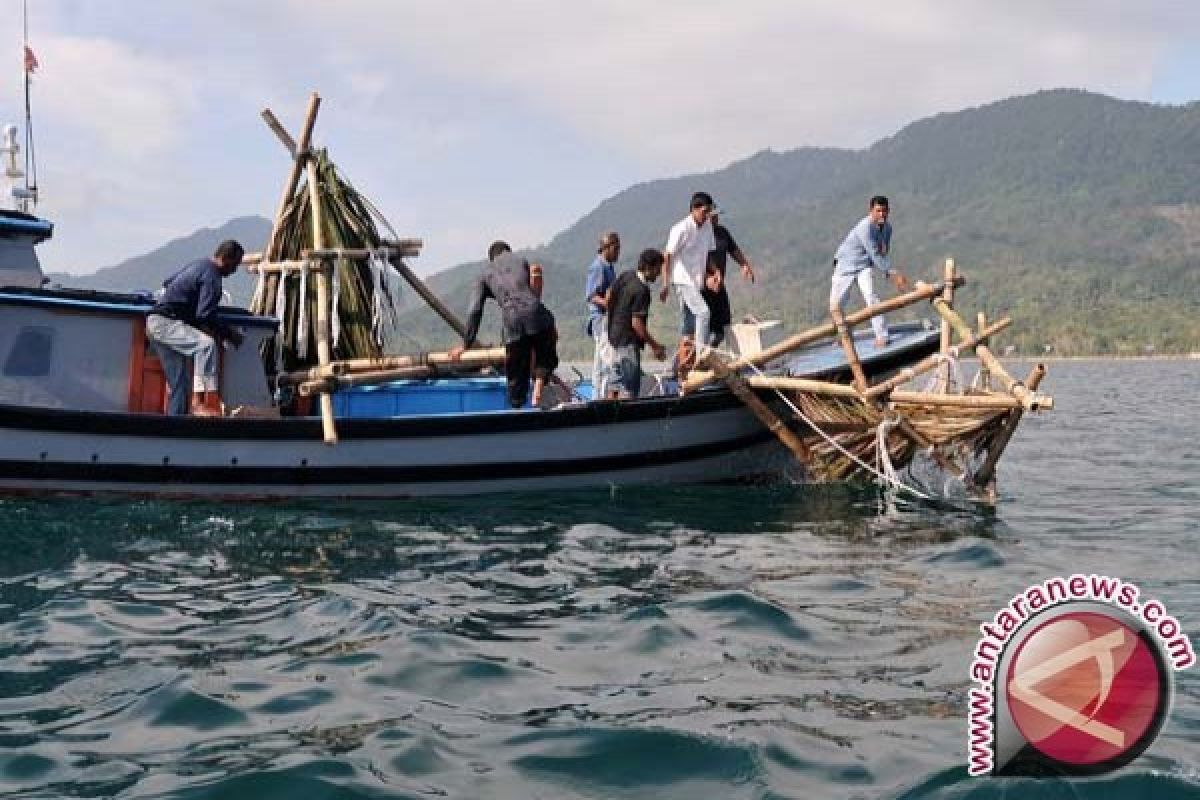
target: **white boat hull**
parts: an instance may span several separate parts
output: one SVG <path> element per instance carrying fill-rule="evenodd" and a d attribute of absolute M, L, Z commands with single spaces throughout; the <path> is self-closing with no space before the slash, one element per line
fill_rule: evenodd
<path fill-rule="evenodd" d="M 592 404 L 547 412 L 498 412 L 385 420 L 341 420 L 337 446 L 323 445 L 318 421 L 310 419 L 265 420 L 173 418 L 150 415 L 80 413 L 49 409 L 0 407 L 0 491 L 120 492 L 173 496 L 316 497 L 406 497 L 650 484 L 713 482 L 779 477 L 790 464 L 785 452 L 770 433 L 730 395 L 720 390 L 692 397 Z"/>

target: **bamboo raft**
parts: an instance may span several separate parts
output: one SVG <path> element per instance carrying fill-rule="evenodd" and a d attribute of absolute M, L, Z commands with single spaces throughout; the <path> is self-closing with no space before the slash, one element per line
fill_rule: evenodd
<path fill-rule="evenodd" d="M 797 459 L 811 481 L 841 481 L 872 474 L 886 481 L 922 454 L 963 484 L 974 499 L 996 502 L 996 465 L 1025 413 L 1051 411 L 1054 398 L 1037 392 L 1046 370 L 1038 363 L 1023 381 L 1013 377 L 993 354 L 988 343 L 1012 323 L 1007 317 L 990 324 L 981 312 L 973 329 L 954 309 L 955 290 L 966 282 L 947 258 L 940 283 L 917 283 L 913 290 L 845 316 L 833 311 L 830 321 L 794 335 L 763 351 L 738 358 L 710 351 L 680 387 L 685 394 L 718 382 L 728 388 Z M 371 260 L 386 263 L 461 337 L 465 325 L 403 262 L 421 248 L 420 239 L 384 239 L 376 230 L 374 207 L 341 181 L 326 154 L 311 151 L 311 135 L 321 100 L 312 94 L 298 141 L 291 137 L 268 108 L 262 116 L 293 160 L 264 253 L 248 255 L 246 262 L 259 279 L 251 310 L 281 318 L 281 332 L 263 361 L 276 387 L 318 398 L 324 442 L 338 443 L 331 396 L 334 392 L 406 379 L 427 379 L 504 369 L 504 348 L 476 348 L 453 360 L 448 353 L 385 355 L 376 340 L 362 333 L 364 314 L 360 297 L 372 280 L 364 265 Z M 852 328 L 878 316 L 928 301 L 941 319 L 939 352 L 873 384 L 868 380 L 853 342 Z M 783 376 L 767 365 L 801 349 L 832 340 L 840 344 L 850 371 L 851 383 Z M 973 354 L 979 359 L 978 373 L 970 385 L 951 379 L 958 358 Z M 338 312 L 360 326 L 335 349 L 331 317 Z M 334 274 L 354 291 L 336 300 L 330 289 Z M 905 386 L 928 374 L 934 380 L 922 391 Z M 315 355 L 297 347 L 310 333 L 316 344 Z M 273 369 L 282 351 L 287 369 Z"/>
<path fill-rule="evenodd" d="M 954 290 L 965 283 L 952 259 L 946 259 L 943 281 L 934 285 L 918 282 L 914 290 L 846 316 L 833 312 L 830 322 L 801 332 L 762 352 L 734 360 L 716 352 L 708 355 L 708 370 L 694 371 L 685 382 L 684 391 L 695 391 L 717 380 L 726 384 L 807 469 L 810 479 L 823 482 L 840 481 L 871 473 L 884 479 L 888 476 L 870 465 L 884 465 L 888 474 L 909 466 L 918 454 L 926 454 L 939 469 L 962 482 L 970 497 L 994 504 L 996 497 L 996 466 L 1025 412 L 1052 411 L 1054 399 L 1037 391 L 1046 373 L 1044 365 L 1036 364 L 1023 382 L 1013 377 L 991 351 L 988 342 L 1012 323 L 1007 317 L 989 325 L 983 312 L 977 315 L 977 328 L 972 329 L 953 308 Z M 939 352 L 876 383 L 868 382 L 854 344 L 852 327 L 879 315 L 928 300 L 942 320 Z M 852 379 L 850 383 L 762 374 L 761 367 L 798 349 L 835 338 L 845 353 Z M 974 353 L 980 364 L 975 380 L 968 386 L 951 380 L 951 367 L 958 358 Z M 901 388 L 922 376 L 937 372 L 931 391 Z M 783 418 L 758 395 L 773 391 L 787 408 Z"/>

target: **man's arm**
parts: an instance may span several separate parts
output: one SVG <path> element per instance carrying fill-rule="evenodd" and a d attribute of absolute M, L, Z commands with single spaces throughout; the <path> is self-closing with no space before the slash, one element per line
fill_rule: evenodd
<path fill-rule="evenodd" d="M 603 267 L 593 264 L 588 269 L 585 290 L 585 301 L 595 305 L 605 312 L 607 311 L 607 303 L 606 294 L 600 290 L 604 275 Z"/>
<path fill-rule="evenodd" d="M 671 269 L 672 267 L 672 255 L 668 250 L 664 254 L 664 262 L 661 273 L 663 282 L 663 286 L 659 294 L 659 298 L 661 302 L 665 302 L 669 293 Z"/>
<path fill-rule="evenodd" d="M 672 268 L 675 253 L 682 247 L 684 238 L 685 222 L 678 223 L 671 228 L 666 245 L 663 252 L 664 256 L 664 262 L 662 273 L 663 286 L 659 294 L 660 301 L 665 302 L 669 293 L 669 288 L 671 284 Z"/>
<path fill-rule="evenodd" d="M 910 285 L 908 278 L 897 268 L 892 266 L 889 256 L 883 254 L 883 230 L 875 226 L 868 226 L 868 233 L 869 245 L 867 251 L 873 266 L 881 270 L 899 291 L 907 291 Z"/>
<path fill-rule="evenodd" d="M 665 360 L 666 352 L 664 346 L 654 339 L 648 330 L 647 321 L 647 316 L 635 314 L 631 320 L 631 325 L 635 334 L 639 339 L 650 347 L 656 359 L 661 360 Z"/>
<path fill-rule="evenodd" d="M 484 276 L 479 276 L 474 287 L 471 304 L 469 307 L 463 344 L 452 348 L 449 352 L 450 360 L 458 360 L 464 351 L 474 345 L 482 319 L 484 303 L 486 299 L 491 293 Z"/>
<path fill-rule="evenodd" d="M 726 234 L 728 238 L 728 251 L 730 256 L 741 268 L 743 278 L 748 280 L 753 283 L 756 276 L 752 265 L 742 251 L 730 232 L 726 229 Z"/>
<path fill-rule="evenodd" d="M 892 266 L 889 257 L 882 252 L 881 234 L 877 227 L 868 223 L 865 228 L 861 225 L 855 229 L 855 233 L 871 264 L 875 268 L 883 272 L 887 277 L 891 277 Z"/>

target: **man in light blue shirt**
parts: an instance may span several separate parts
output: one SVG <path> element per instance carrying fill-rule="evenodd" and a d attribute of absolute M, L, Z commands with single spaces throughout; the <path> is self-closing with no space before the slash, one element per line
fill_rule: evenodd
<path fill-rule="evenodd" d="M 593 339 L 595 344 L 592 372 L 593 397 L 598 399 L 605 396 L 609 368 L 607 354 L 610 349 L 607 339 L 607 308 L 606 295 L 616 278 L 615 265 L 620 255 L 620 240 L 617 232 L 609 231 L 600 236 L 596 258 L 588 268 L 585 290 L 585 300 L 588 312 L 586 331 Z"/>
<path fill-rule="evenodd" d="M 842 303 L 851 286 L 857 282 L 866 306 L 878 304 L 880 300 L 874 289 L 873 269 L 878 269 L 901 291 L 907 290 L 909 283 L 907 278 L 891 265 L 890 250 L 892 227 L 888 221 L 889 203 L 886 196 L 873 196 L 869 204 L 869 213 L 848 234 L 836 252 L 829 304 L 830 312 L 840 314 Z M 888 339 L 886 320 L 882 314 L 871 319 L 877 349 L 886 346 Z"/>

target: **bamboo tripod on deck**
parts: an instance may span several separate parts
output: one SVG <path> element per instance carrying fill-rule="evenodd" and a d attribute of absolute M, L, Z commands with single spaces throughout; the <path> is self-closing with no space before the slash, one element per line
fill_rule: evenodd
<path fill-rule="evenodd" d="M 377 384 L 405 378 L 426 378 L 504 365 L 503 350 L 474 350 L 452 363 L 447 353 L 424 353 L 407 356 L 387 356 L 375 350 L 367 357 L 334 359 L 332 315 L 336 301 L 331 292 L 331 277 L 340 264 L 357 264 L 373 259 L 386 263 L 460 336 L 465 335 L 466 326 L 405 263 L 404 258 L 418 255 L 423 244 L 419 239 L 393 239 L 372 247 L 332 247 L 327 240 L 328 222 L 321 192 L 331 190 L 322 181 L 316 157 L 310 146 L 321 99 L 315 92 L 310 97 L 298 140 L 290 135 L 269 108 L 262 112 L 263 119 L 290 155 L 292 161 L 265 249 L 261 255 L 247 255 L 247 270 L 259 276 L 251 309 L 254 313 L 275 315 L 279 312 L 276 299 L 283 284 L 290 276 L 299 276 L 303 288 L 310 277 L 315 285 L 315 301 L 312 305 L 313 336 L 316 346 L 316 365 L 304 370 L 285 372 L 274 377 L 276 387 L 293 387 L 303 396 L 317 395 L 324 442 L 333 445 L 338 441 L 331 393 L 346 388 Z M 298 199 L 297 191 L 302 175 L 306 180 L 307 206 L 311 214 L 311 247 L 302 251 L 299 258 L 283 258 L 285 222 Z M 306 315 L 297 313 L 297 331 L 306 325 Z M 301 287 L 298 305 L 307 307 L 308 297 Z M 361 230 L 354 219 L 337 221 Z M 282 342 L 272 342 L 271 352 L 277 354 Z"/>

